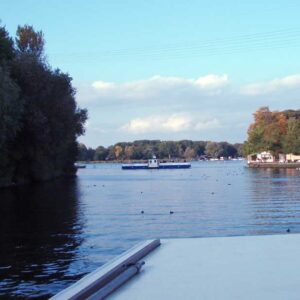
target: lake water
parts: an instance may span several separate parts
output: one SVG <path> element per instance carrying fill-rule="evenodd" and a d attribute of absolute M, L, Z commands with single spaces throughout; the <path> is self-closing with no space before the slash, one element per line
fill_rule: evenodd
<path fill-rule="evenodd" d="M 300 231 L 300 170 L 272 170 L 248 169 L 243 161 L 218 161 L 216 162 L 194 162 L 191 169 L 173 170 L 121 170 L 120 164 L 91 164 L 85 169 L 79 169 L 77 179 L 66 179 L 13 190 L 8 189 L 0 191 L 0 298 L 47 298 L 68 286 L 83 276 L 142 240 L 152 238 L 171 238 L 221 236 L 285 233 L 288 228 L 294 233 Z"/>

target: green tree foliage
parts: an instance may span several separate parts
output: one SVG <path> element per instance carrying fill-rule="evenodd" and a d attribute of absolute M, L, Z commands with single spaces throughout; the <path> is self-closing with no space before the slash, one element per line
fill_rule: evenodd
<path fill-rule="evenodd" d="M 200 158 L 205 156 L 210 157 L 237 157 L 239 153 L 241 153 L 242 144 L 233 145 L 226 142 L 222 142 L 218 143 L 214 142 L 196 141 L 185 140 L 179 141 L 142 140 L 125 143 L 118 143 L 107 148 L 100 146 L 94 150 L 94 160 L 98 161 L 105 160 L 145 160 L 150 158 L 154 155 L 161 159 L 187 159 L 187 160 Z M 79 147 L 79 153 L 78 160 L 84 160 L 89 161 L 87 153 L 91 148 L 87 149 L 86 145 L 80 144 Z"/>
<path fill-rule="evenodd" d="M 87 157 L 87 153 L 88 149 L 87 148 L 83 143 L 79 143 L 78 146 L 78 153 L 77 160 L 82 161 L 88 161 Z"/>
<path fill-rule="evenodd" d="M 283 150 L 285 153 L 289 153 L 300 154 L 300 120 L 298 119 L 293 118 L 288 121 L 288 125 L 286 134 L 284 138 L 283 145 Z"/>
<path fill-rule="evenodd" d="M 10 69 L 10 65 L 14 55 L 13 41 L 8 35 L 4 27 L 0 27 L 0 186 L 9 185 L 14 169 L 14 165 L 12 161 L 13 142 L 22 125 L 21 122 L 21 116 L 23 112 L 23 102 L 19 95 L 19 88 L 11 78 Z"/>
<path fill-rule="evenodd" d="M 206 145 L 205 150 L 205 154 L 210 157 L 218 158 L 223 157 L 234 157 L 238 156 L 238 150 L 235 146 L 230 144 L 226 142 L 222 142 L 218 143 L 214 142 L 208 142 Z"/>
<path fill-rule="evenodd" d="M 88 148 L 83 144 L 82 143 L 78 145 L 78 153 L 77 160 L 82 161 L 90 161 L 97 160 L 95 152 L 96 152 L 95 150 L 91 148 Z"/>
<path fill-rule="evenodd" d="M 300 124 L 300 110 L 286 110 L 281 112 L 277 111 L 270 111 L 268 107 L 263 107 L 254 112 L 254 123 L 249 126 L 248 133 L 248 138 L 244 145 L 244 153 L 245 155 L 268 150 L 277 155 L 280 153 L 299 153 L 300 149 L 300 132 L 299 128 Z"/>
<path fill-rule="evenodd" d="M 106 160 L 107 156 L 108 156 L 109 152 L 105 147 L 101 146 L 97 147 L 95 151 L 94 156 L 91 160 L 102 161 Z"/>
<path fill-rule="evenodd" d="M 213 142 L 208 142 L 206 145 L 205 150 L 205 154 L 210 157 L 219 157 L 222 150 L 221 145 L 217 144 L 219 143 Z"/>
<path fill-rule="evenodd" d="M 205 153 L 206 142 L 200 141 L 198 142 L 194 142 L 194 149 L 197 156 L 203 156 Z"/>
<path fill-rule="evenodd" d="M 2 141 L 6 148 L 10 145 L 9 156 L 5 161 L 10 167 L 4 168 L 4 174 L 10 174 L 9 181 L 17 183 L 50 179 L 65 174 L 75 174 L 74 162 L 78 153 L 76 138 L 84 133 L 84 126 L 87 116 L 87 111 L 79 108 L 75 100 L 75 91 L 72 86 L 70 77 L 58 70 L 51 70 L 44 58 L 44 41 L 42 32 L 35 32 L 31 26 L 19 27 L 17 32 L 16 47 L 13 51 L 14 55 L 8 55 L 13 58 L 5 61 L 4 66 L 9 66 L 0 68 L 1 83 L 0 88 L 0 106 L 1 122 L 0 126 Z M 0 158 L 2 165 L 5 158 Z"/>
<path fill-rule="evenodd" d="M 235 154 L 239 157 L 242 157 L 243 155 L 243 148 L 244 144 L 240 143 L 236 143 L 232 146 L 236 149 L 237 153 Z"/>
<path fill-rule="evenodd" d="M 5 28 L 6 27 L 0 27 L 0 62 L 3 64 L 5 62 L 11 61 L 13 58 L 15 54 L 14 47 L 14 43 L 12 38 L 10 38 L 8 33 Z"/>

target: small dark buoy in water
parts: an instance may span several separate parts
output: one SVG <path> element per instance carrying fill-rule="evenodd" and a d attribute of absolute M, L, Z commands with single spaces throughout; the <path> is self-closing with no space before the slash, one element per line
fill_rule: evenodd
<path fill-rule="evenodd" d="M 214 194 L 214 192 L 210 193 L 213 194 Z"/>
<path fill-rule="evenodd" d="M 286 231 L 287 232 L 289 233 L 290 231 L 289 227 Z"/>
<path fill-rule="evenodd" d="M 171 211 L 170 210 L 170 214 L 173 214 L 175 212 Z"/>
<path fill-rule="evenodd" d="M 144 211 L 142 209 L 141 214 L 144 214 Z"/>

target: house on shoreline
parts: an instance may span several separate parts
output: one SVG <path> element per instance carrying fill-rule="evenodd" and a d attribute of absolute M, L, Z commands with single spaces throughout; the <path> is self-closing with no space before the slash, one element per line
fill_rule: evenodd
<path fill-rule="evenodd" d="M 249 155 L 247 157 L 248 164 L 255 164 L 274 163 L 284 164 L 291 163 L 300 163 L 300 155 L 296 155 L 291 153 L 287 154 L 280 153 L 277 157 L 274 155 L 269 151 L 262 151 L 262 152 Z"/>
<path fill-rule="evenodd" d="M 286 154 L 286 162 L 300 162 L 300 155 L 290 154 Z"/>
<path fill-rule="evenodd" d="M 263 152 L 252 154 L 247 156 L 247 159 L 248 163 L 254 162 L 259 163 L 272 163 L 276 161 L 275 156 L 269 151 L 263 151 Z"/>

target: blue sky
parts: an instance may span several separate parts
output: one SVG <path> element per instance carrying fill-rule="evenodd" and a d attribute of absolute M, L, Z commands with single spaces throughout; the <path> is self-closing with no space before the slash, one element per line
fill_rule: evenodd
<path fill-rule="evenodd" d="M 299 1 L 264 0 L 258 1 L 160 1 L 154 0 L 84 1 L 0 0 L 1 22 L 13 36 L 18 24 L 29 24 L 44 32 L 46 41 L 46 51 L 50 64 L 70 74 L 78 91 L 77 98 L 79 104 L 89 109 L 89 119 L 85 136 L 79 140 L 90 146 L 109 145 L 119 141 L 129 141 L 146 138 L 164 139 L 227 140 L 231 142 L 242 142 L 246 137 L 246 132 L 253 113 L 259 106 L 268 105 L 272 109 L 299 108 L 300 78 L 300 36 Z"/>

